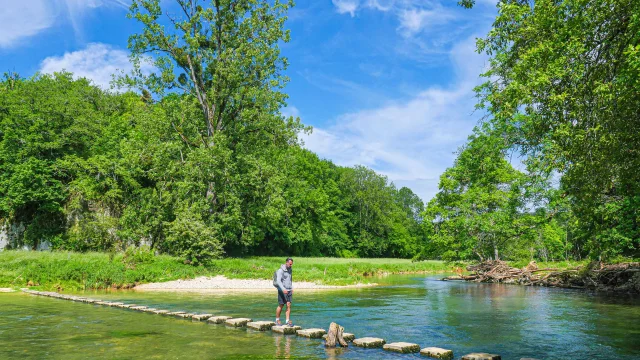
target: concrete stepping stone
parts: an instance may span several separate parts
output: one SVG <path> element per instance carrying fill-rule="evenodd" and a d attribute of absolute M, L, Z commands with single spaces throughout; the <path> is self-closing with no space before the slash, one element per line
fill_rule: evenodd
<path fill-rule="evenodd" d="M 501 356 L 500 355 L 485 353 L 472 353 L 470 354 L 464 355 L 461 360 L 501 360 Z"/>
<path fill-rule="evenodd" d="M 230 316 L 213 316 L 206 320 L 210 323 L 219 324 L 225 323 L 228 319 L 232 319 L 231 318 Z"/>
<path fill-rule="evenodd" d="M 102 301 L 98 301 L 93 304 L 100 305 L 109 305 L 109 302 Z"/>
<path fill-rule="evenodd" d="M 275 322 L 269 321 L 259 321 L 255 322 L 248 322 L 246 326 L 251 329 L 259 331 L 266 331 L 271 329 L 275 324 Z"/>
<path fill-rule="evenodd" d="M 428 348 L 423 348 L 420 352 L 421 354 L 432 358 L 449 360 L 453 360 L 453 351 L 436 347 L 426 347 Z"/>
<path fill-rule="evenodd" d="M 140 311 L 152 313 L 156 311 L 158 309 L 154 308 L 145 308 L 147 309 L 143 309 Z"/>
<path fill-rule="evenodd" d="M 113 302 L 108 304 L 108 305 L 112 307 L 117 307 L 125 304 L 121 302 Z"/>
<path fill-rule="evenodd" d="M 157 310 L 153 312 L 155 314 L 164 315 L 170 312 L 167 310 Z"/>
<path fill-rule="evenodd" d="M 353 340 L 353 344 L 359 347 L 370 348 L 378 348 L 383 346 L 386 342 L 384 339 L 372 337 L 365 337 Z"/>
<path fill-rule="evenodd" d="M 86 303 L 93 304 L 94 304 L 102 301 L 98 299 L 87 299 Z"/>
<path fill-rule="evenodd" d="M 355 338 L 355 335 L 351 333 L 345 333 L 347 332 L 343 333 L 343 339 L 348 342 L 352 342 Z M 323 339 L 327 340 L 326 339 L 328 335 L 327 334 L 323 335 Z"/>
<path fill-rule="evenodd" d="M 253 320 L 249 318 L 230 318 L 232 319 L 227 319 L 225 322 L 226 325 L 234 327 L 242 327 L 247 326 L 245 325 Z"/>
<path fill-rule="evenodd" d="M 312 329 L 302 329 L 297 331 L 296 333 L 298 336 L 317 339 L 315 338 L 323 338 L 321 337 L 327 333 L 324 329 L 314 328 L 310 328 Z"/>
<path fill-rule="evenodd" d="M 391 343 L 383 345 L 383 350 L 396 352 L 401 353 L 416 353 L 420 351 L 420 347 L 418 344 L 403 342 L 393 342 L 395 343 Z"/>
<path fill-rule="evenodd" d="M 127 309 L 131 309 L 130 308 L 138 306 L 139 305 L 133 304 L 122 304 L 124 305 L 119 305 L 118 307 Z"/>
<path fill-rule="evenodd" d="M 192 319 L 198 321 L 205 321 L 209 318 L 213 316 L 213 314 L 199 314 L 192 316 Z"/>
<path fill-rule="evenodd" d="M 11 288 L 0 288 L 0 293 L 10 293 L 16 291 Z M 26 291 L 24 292 L 31 293 L 30 291 Z"/>
<path fill-rule="evenodd" d="M 298 332 L 297 331 L 302 329 L 301 326 L 288 326 L 284 325 L 278 326 L 276 325 L 271 328 L 272 332 L 287 335 L 294 335 Z"/>
<path fill-rule="evenodd" d="M 145 306 L 133 306 L 128 309 L 141 311 L 147 309 L 147 307 Z"/>
<path fill-rule="evenodd" d="M 186 313 L 182 311 L 178 311 L 176 312 L 172 312 L 166 313 L 166 315 L 171 316 L 176 316 L 181 315 Z"/>

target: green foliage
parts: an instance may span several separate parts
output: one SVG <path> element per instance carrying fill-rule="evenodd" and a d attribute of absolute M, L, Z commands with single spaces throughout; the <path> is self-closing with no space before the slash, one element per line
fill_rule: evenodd
<path fill-rule="evenodd" d="M 598 0 L 534 1 L 509 0 L 499 2 L 499 13 L 489 34 L 478 42 L 478 49 L 491 55 L 489 70 L 484 74 L 488 81 L 477 89 L 481 100 L 480 105 L 491 113 L 488 124 L 515 149 L 537 166 L 537 171 L 550 173 L 556 170 L 561 176 L 561 190 L 575 216 L 576 224 L 573 238 L 580 239 L 590 256 L 610 258 L 619 255 L 637 255 L 640 250 L 640 211 L 638 197 L 640 190 L 640 144 L 638 116 L 640 107 L 639 82 L 640 2 L 633 0 Z"/>

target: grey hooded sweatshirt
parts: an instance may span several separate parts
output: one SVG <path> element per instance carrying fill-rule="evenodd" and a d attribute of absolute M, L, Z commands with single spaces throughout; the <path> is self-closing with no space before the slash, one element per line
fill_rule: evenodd
<path fill-rule="evenodd" d="M 280 269 L 277 270 L 277 277 L 276 275 L 278 285 L 280 289 L 292 290 L 292 268 L 287 268 L 285 264 L 282 264 L 280 268 Z"/>

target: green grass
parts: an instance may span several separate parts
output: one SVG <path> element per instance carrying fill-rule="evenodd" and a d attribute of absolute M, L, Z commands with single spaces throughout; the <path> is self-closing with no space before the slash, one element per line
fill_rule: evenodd
<path fill-rule="evenodd" d="M 265 257 L 231 258 L 216 260 L 205 266 L 193 266 L 184 264 L 182 259 L 165 255 L 132 257 L 124 254 L 55 252 L 0 251 L 0 287 L 25 287 L 31 281 L 36 288 L 49 290 L 54 289 L 75 290 L 129 287 L 134 284 L 194 278 L 198 276 L 224 275 L 230 278 L 253 279 L 271 279 L 274 271 L 285 261 L 283 257 Z M 414 262 L 404 259 L 354 259 L 332 258 L 300 258 L 294 258 L 295 280 L 316 282 L 331 285 L 344 285 L 373 282 L 368 276 L 378 274 L 418 273 L 451 271 L 451 266 L 439 261 L 426 261 Z"/>

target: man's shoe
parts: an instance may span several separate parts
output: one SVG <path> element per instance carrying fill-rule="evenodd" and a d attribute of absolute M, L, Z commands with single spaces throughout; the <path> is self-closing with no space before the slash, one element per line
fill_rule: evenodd
<path fill-rule="evenodd" d="M 276 326 L 282 326 L 282 324 L 280 320 L 277 320 L 276 322 Z"/>
<path fill-rule="evenodd" d="M 292 322 L 293 321 L 288 321 L 287 324 L 287 326 L 292 327 L 294 326 Z"/>

